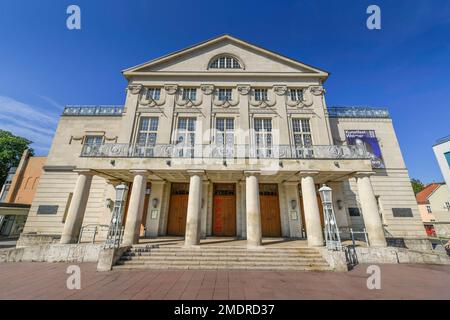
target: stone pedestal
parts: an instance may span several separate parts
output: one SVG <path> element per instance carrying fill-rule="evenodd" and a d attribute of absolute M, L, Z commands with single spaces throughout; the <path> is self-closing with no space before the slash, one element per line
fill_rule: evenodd
<path fill-rule="evenodd" d="M 61 244 L 77 243 L 78 239 L 81 229 L 84 216 L 89 195 L 89 192 L 93 176 L 89 170 L 81 170 L 76 172 L 78 172 L 78 176 L 72 198 L 67 214 L 66 220 L 64 226 L 60 241 Z"/>

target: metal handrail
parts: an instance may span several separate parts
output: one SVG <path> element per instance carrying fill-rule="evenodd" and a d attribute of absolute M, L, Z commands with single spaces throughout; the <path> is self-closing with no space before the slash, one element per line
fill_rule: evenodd
<path fill-rule="evenodd" d="M 229 146 L 210 144 L 199 144 L 191 146 L 176 144 L 158 144 L 151 146 L 143 146 L 130 144 L 112 143 L 106 144 L 84 144 L 81 153 L 81 157 L 115 157 L 138 158 L 205 158 L 228 159 L 246 158 L 265 159 L 369 159 L 370 156 L 364 146 L 350 145 L 317 145 L 305 147 L 300 147 L 289 145 L 276 145 L 269 147 L 256 147 L 252 145 L 235 145 Z"/>
<path fill-rule="evenodd" d="M 390 118 L 389 112 L 387 108 L 378 108 L 355 106 L 336 106 L 332 107 L 328 107 L 327 109 L 329 117 L 336 118 Z"/>

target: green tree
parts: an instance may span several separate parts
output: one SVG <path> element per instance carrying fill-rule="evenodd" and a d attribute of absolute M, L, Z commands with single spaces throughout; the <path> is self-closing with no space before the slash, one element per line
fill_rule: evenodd
<path fill-rule="evenodd" d="M 11 132 L 2 130 L 0 128 L 0 186 L 3 184 L 7 176 L 7 174 L 10 168 L 18 165 L 24 150 L 26 150 L 32 142 L 22 137 L 13 135 Z M 34 153 L 33 149 L 29 149 L 32 156 Z"/>
<path fill-rule="evenodd" d="M 424 189 L 424 184 L 418 179 L 411 179 L 411 182 L 414 193 L 416 194 Z"/>

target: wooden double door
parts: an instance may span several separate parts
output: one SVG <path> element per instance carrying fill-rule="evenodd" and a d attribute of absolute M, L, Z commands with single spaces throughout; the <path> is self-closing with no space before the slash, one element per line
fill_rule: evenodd
<path fill-rule="evenodd" d="M 184 236 L 186 228 L 186 222 L 188 202 L 189 184 L 181 183 L 173 183 L 171 189 L 167 230 L 167 235 L 176 236 Z"/>
<path fill-rule="evenodd" d="M 214 184 L 213 197 L 213 235 L 218 236 L 236 236 L 236 184 Z"/>
<path fill-rule="evenodd" d="M 279 203 L 278 184 L 260 184 L 259 188 L 260 196 L 260 204 L 262 236 L 265 237 L 281 237 L 281 231 L 280 210 Z"/>

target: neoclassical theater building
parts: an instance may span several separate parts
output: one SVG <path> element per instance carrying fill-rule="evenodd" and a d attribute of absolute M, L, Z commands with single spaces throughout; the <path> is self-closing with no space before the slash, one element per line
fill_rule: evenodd
<path fill-rule="evenodd" d="M 327 72 L 228 35 L 224 35 L 122 71 L 128 82 L 124 106 L 67 106 L 62 114 L 19 245 L 49 242 L 73 243 L 79 241 L 81 229 L 87 226 L 109 226 L 116 195 L 115 186 L 123 183 L 128 186 L 122 223 L 124 227 L 123 244 L 137 243 L 141 237 L 183 236 L 186 245 L 195 245 L 204 237 L 232 237 L 247 239 L 247 246 L 259 246 L 263 238 L 306 238 L 308 246 L 324 246 L 324 219 L 318 189 L 324 184 L 332 188 L 334 213 L 340 230 L 366 230 L 370 246 L 386 246 L 390 239 L 400 239 L 409 247 L 420 247 L 426 237 L 405 165 L 389 113 L 386 109 L 347 107 L 326 107 L 324 83 L 329 76 Z M 105 235 L 99 234 L 97 240 L 105 239 Z"/>

